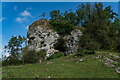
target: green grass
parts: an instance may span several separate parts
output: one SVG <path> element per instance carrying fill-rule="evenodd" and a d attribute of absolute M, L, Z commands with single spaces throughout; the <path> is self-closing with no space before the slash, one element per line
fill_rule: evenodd
<path fill-rule="evenodd" d="M 112 59 L 113 57 L 108 55 L 109 51 L 96 51 L 99 52 L 94 55 L 85 55 L 84 57 L 76 57 L 73 55 L 65 56 L 58 58 L 47 61 L 40 63 L 34 64 L 30 64 L 15 66 L 9 66 L 3 67 L 3 73 L 2 77 L 5 78 L 36 78 L 36 77 L 41 78 L 45 78 L 50 76 L 50 78 L 118 78 L 118 74 L 116 73 L 115 68 L 117 68 L 118 67 L 116 63 L 115 67 L 109 67 L 106 65 L 104 65 L 104 62 L 98 60 L 103 59 L 105 57 L 111 58 Z M 94 58 L 98 55 L 99 55 L 103 56 L 103 58 Z M 109 52 L 114 55 L 118 55 L 118 53 L 116 52 Z M 82 62 L 78 61 L 82 58 L 83 60 Z M 49 62 L 54 62 L 50 64 L 46 64 Z M 119 59 L 115 59 L 117 63 L 117 61 Z"/>

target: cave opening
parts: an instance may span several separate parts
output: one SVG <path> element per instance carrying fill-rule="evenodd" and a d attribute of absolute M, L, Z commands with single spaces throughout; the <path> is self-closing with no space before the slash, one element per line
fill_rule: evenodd
<path fill-rule="evenodd" d="M 67 48 L 65 44 L 65 40 L 61 38 L 60 39 L 59 38 L 57 42 L 54 46 L 55 49 L 60 51 L 61 52 L 65 52 Z"/>

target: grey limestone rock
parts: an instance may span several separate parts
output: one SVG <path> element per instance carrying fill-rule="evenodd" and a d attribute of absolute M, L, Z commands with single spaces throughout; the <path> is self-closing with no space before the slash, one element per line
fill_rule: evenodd
<path fill-rule="evenodd" d="M 29 29 L 27 34 L 28 40 L 29 38 L 28 45 L 30 50 L 36 50 L 34 51 L 45 50 L 46 52 L 46 57 L 48 57 L 54 54 L 55 53 L 59 52 L 60 50 L 61 49 L 56 49 L 55 46 L 59 41 L 57 41 L 61 38 L 60 37 L 57 33 L 57 32 L 50 28 L 48 21 L 49 20 L 41 19 L 37 21 L 36 21 L 29 26 Z M 80 30 L 76 29 L 72 31 L 71 34 L 64 37 L 63 37 L 62 41 L 63 40 L 66 42 L 62 43 L 67 47 L 64 53 L 67 54 L 71 54 L 76 53 L 79 47 L 78 42 L 79 44 L 79 38 L 82 34 L 82 32 Z M 62 45 L 61 43 L 60 45 Z"/>

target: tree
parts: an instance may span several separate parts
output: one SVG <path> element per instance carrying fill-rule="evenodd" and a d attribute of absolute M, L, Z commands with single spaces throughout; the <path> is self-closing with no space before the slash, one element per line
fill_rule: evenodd
<path fill-rule="evenodd" d="M 56 30 L 59 35 L 63 36 L 69 34 L 74 28 L 75 23 L 76 25 L 76 17 L 75 13 L 72 12 L 68 13 L 68 11 L 65 11 L 65 13 L 60 13 L 60 11 L 59 10 L 55 10 L 50 12 L 50 16 L 51 18 L 49 22 L 54 30 Z M 71 11 L 71 10 L 70 9 L 70 11 Z"/>
<path fill-rule="evenodd" d="M 112 22 L 111 20 L 115 18 L 117 17 L 116 16 L 118 15 L 112 11 L 114 10 L 111 10 L 111 6 L 107 6 L 104 10 L 103 8 L 103 4 L 101 3 L 95 3 L 93 7 L 92 8 L 88 2 L 86 5 L 81 5 L 79 9 L 76 10 L 77 14 L 79 14 L 78 17 L 78 22 L 82 22 L 82 26 L 86 28 L 85 34 L 84 32 L 83 34 L 84 38 L 83 36 L 82 41 L 86 43 L 82 45 L 85 46 L 83 45 L 88 44 L 87 46 L 90 48 L 91 43 L 89 41 L 90 41 L 94 44 L 97 44 L 96 48 L 99 45 L 98 49 L 110 49 L 114 48 L 114 50 L 117 43 L 116 40 L 117 36 L 116 31 L 117 33 L 117 25 L 115 25 L 116 22 L 116 24 L 118 23 L 117 19 L 114 20 L 116 21 Z M 87 39 L 87 37 L 88 35 L 90 40 L 88 41 L 88 42 L 84 39 Z M 82 13 L 79 12 L 82 11 Z M 81 19 L 81 20 L 79 19 L 80 17 Z M 85 37 L 86 35 L 86 38 Z"/>
<path fill-rule="evenodd" d="M 70 34 L 70 32 L 74 29 L 74 25 L 73 24 L 69 24 L 69 21 L 65 20 L 67 21 L 64 20 L 62 21 L 50 21 L 50 24 L 53 26 L 51 26 L 55 31 L 56 29 L 56 31 L 60 36 L 64 36 Z"/>
<path fill-rule="evenodd" d="M 8 45 L 7 45 L 4 47 L 6 52 L 7 52 L 11 55 L 7 58 L 9 61 L 10 66 L 12 64 L 19 64 L 21 59 L 21 52 L 23 47 L 27 45 L 27 39 L 23 36 L 22 38 L 19 34 L 18 38 L 16 35 L 15 37 L 11 36 L 13 37 L 9 40 Z"/>
<path fill-rule="evenodd" d="M 45 13 L 43 13 L 43 19 L 45 17 Z"/>
<path fill-rule="evenodd" d="M 46 14 L 45 13 L 44 11 L 42 14 L 43 15 L 38 16 L 41 17 L 44 19 Z"/>
<path fill-rule="evenodd" d="M 86 5 L 82 4 L 80 6 L 79 4 L 77 11 L 76 9 L 77 19 L 77 24 L 82 24 L 84 22 L 85 14 L 85 6 Z"/>
<path fill-rule="evenodd" d="M 116 40 L 117 44 L 117 48 L 120 52 L 120 20 L 117 18 L 115 18 L 113 25 L 113 27 L 116 27 L 117 31 L 117 35 L 115 36 L 116 38 L 115 39 L 117 38 L 117 42 Z M 116 37 L 116 36 L 117 36 L 118 37 Z"/>
<path fill-rule="evenodd" d="M 77 18 L 75 12 L 74 14 L 71 10 L 70 14 L 69 12 L 67 17 L 69 22 L 70 23 L 74 25 L 76 25 L 77 24 L 76 19 Z"/>
<path fill-rule="evenodd" d="M 55 11 L 51 11 L 50 14 L 51 20 L 60 21 L 61 19 L 61 15 L 59 10 L 53 10 Z"/>

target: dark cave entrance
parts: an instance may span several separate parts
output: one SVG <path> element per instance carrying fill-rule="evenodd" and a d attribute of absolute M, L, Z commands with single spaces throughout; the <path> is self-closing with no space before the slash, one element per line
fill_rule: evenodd
<path fill-rule="evenodd" d="M 65 52 L 67 48 L 65 44 L 65 40 L 61 38 L 60 39 L 59 38 L 57 42 L 54 46 L 55 49 L 60 51 L 61 52 Z"/>

